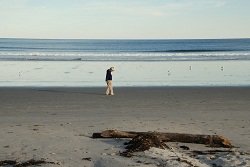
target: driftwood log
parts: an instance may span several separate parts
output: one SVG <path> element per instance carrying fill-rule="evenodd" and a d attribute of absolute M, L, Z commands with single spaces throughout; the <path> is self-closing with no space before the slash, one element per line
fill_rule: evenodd
<path fill-rule="evenodd" d="M 189 143 L 204 144 L 208 145 L 212 147 L 220 147 L 229 148 L 233 147 L 230 141 L 226 138 L 222 136 L 216 135 L 207 135 L 195 134 L 175 133 L 152 132 L 141 132 L 129 131 L 109 130 L 105 130 L 105 131 L 98 133 L 93 133 L 92 138 L 133 138 L 139 135 L 153 134 L 158 136 L 156 137 L 158 137 L 160 141 L 167 142 L 178 142 Z"/>

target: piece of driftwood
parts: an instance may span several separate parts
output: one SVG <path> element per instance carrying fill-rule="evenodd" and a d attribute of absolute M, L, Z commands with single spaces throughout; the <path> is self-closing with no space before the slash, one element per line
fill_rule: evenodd
<path fill-rule="evenodd" d="M 204 151 L 196 150 L 191 151 L 195 154 L 200 155 L 210 155 L 208 154 L 212 155 L 210 154 L 223 153 L 231 153 L 235 151 L 231 150 L 202 150 Z"/>
<path fill-rule="evenodd" d="M 142 132 L 128 131 L 110 130 L 106 130 L 100 133 L 93 133 L 92 138 L 133 138 L 138 135 L 152 134 L 153 133 L 158 137 L 160 141 L 167 142 L 179 142 L 188 143 L 205 144 L 214 147 L 220 147 L 229 148 L 233 147 L 230 141 L 226 138 L 222 136 L 216 135 L 209 135 L 193 134 L 177 133 L 173 133 L 153 132 Z"/>

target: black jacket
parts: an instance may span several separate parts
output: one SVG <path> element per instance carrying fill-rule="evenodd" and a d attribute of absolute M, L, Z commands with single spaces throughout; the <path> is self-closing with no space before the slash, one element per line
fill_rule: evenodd
<path fill-rule="evenodd" d="M 111 71 L 109 68 L 106 73 L 106 81 L 111 80 L 112 80 L 112 76 Z"/>

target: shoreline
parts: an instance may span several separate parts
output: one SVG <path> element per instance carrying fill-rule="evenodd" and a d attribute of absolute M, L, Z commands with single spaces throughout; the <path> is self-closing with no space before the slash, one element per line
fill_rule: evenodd
<path fill-rule="evenodd" d="M 140 87 L 154 86 L 159 87 L 164 86 L 210 86 L 249 86 L 249 76 L 248 72 L 250 69 L 250 61 L 235 61 L 227 62 L 223 61 L 213 62 L 160 62 L 156 63 L 152 62 L 145 62 L 141 63 L 131 62 L 85 62 L 87 63 L 79 62 L 0 62 L 0 70 L 9 72 L 2 75 L 2 81 L 0 81 L 0 86 L 13 86 L 35 87 L 33 86 L 42 87 L 91 87 L 105 87 L 105 72 L 108 67 L 114 66 L 118 70 L 114 74 L 114 87 L 126 86 L 142 86 Z M 235 69 L 236 66 L 240 68 Z"/>
<path fill-rule="evenodd" d="M 129 88 L 127 89 L 134 88 L 146 88 L 150 89 L 159 88 L 205 88 L 203 89 L 208 88 L 250 88 L 250 85 L 192 85 L 194 86 L 188 85 L 184 85 L 171 86 L 173 85 L 165 86 L 147 86 L 141 85 L 143 86 L 114 86 L 114 88 L 119 88 L 117 89 L 124 88 Z M 25 88 L 30 89 L 43 88 L 60 89 L 89 89 L 102 88 L 106 88 L 106 86 L 104 83 L 103 86 L 0 86 L 0 90 L 3 89 L 7 88 L 8 89 L 20 89 Z"/>
<path fill-rule="evenodd" d="M 124 167 L 136 164 L 143 167 L 144 164 L 139 164 L 134 160 L 139 157 L 131 158 L 124 158 L 119 156 L 119 151 L 123 150 L 123 142 L 128 140 L 122 139 L 105 139 L 95 140 L 90 137 L 93 133 L 102 131 L 108 129 L 112 129 L 140 131 L 152 131 L 199 134 L 215 134 L 222 135 L 230 139 L 232 143 L 239 151 L 250 152 L 250 125 L 249 116 L 250 87 L 180 87 L 114 87 L 115 96 L 105 96 L 105 87 L 93 88 L 75 88 L 77 87 L 65 88 L 37 87 L 35 88 L 0 88 L 0 125 L 1 129 L 0 134 L 2 136 L 0 142 L 0 160 L 9 159 L 17 159 L 21 161 L 34 158 L 37 159 L 46 158 L 48 161 L 59 162 L 64 166 L 75 166 L 84 165 L 88 167 L 110 167 L 110 165 Z M 182 144 L 188 146 L 192 149 L 209 149 L 200 145 L 192 145 Z M 238 155 L 241 159 L 236 161 L 234 157 L 231 158 L 233 162 L 238 162 L 243 163 L 244 155 Z M 157 152 L 160 150 L 152 150 L 144 153 L 146 154 Z M 91 157 L 91 161 L 86 161 L 81 159 Z M 176 148 L 176 144 L 170 145 Z M 206 165 L 206 161 L 200 161 Z M 225 159 L 225 162 L 232 163 Z"/>

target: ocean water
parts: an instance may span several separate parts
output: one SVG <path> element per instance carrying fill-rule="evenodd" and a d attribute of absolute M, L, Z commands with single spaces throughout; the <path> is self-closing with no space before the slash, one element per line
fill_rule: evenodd
<path fill-rule="evenodd" d="M 218 39 L 196 40 L 49 40 L 41 39 L 43 40 L 35 39 L 0 39 L 0 60 L 36 60 L 59 61 L 195 61 L 202 60 L 200 61 L 211 60 L 250 60 L 250 39 Z"/>
<path fill-rule="evenodd" d="M 105 86 L 105 72 L 110 66 L 114 66 L 116 70 L 113 74 L 114 82 L 114 86 L 250 86 L 250 39 L 227 39 L 185 40 L 66 40 L 29 39 L 0 39 L 0 86 L 99 86 Z"/>

